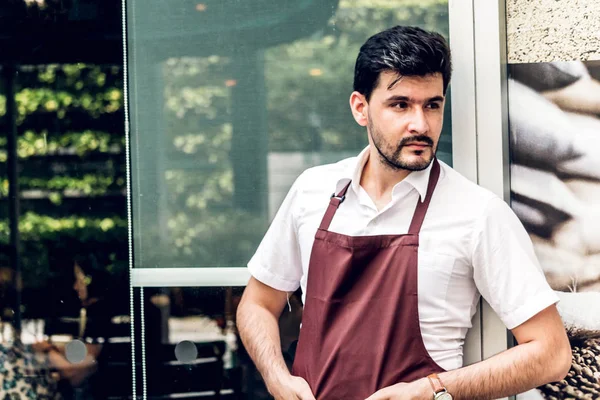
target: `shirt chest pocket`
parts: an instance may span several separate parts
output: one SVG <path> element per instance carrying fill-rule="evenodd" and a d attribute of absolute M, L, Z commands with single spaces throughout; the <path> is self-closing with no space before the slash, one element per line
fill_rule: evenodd
<path fill-rule="evenodd" d="M 433 322 L 445 316 L 447 309 L 446 301 L 448 292 L 450 290 L 449 285 L 455 265 L 456 260 L 453 256 L 426 251 L 419 250 L 418 255 L 418 299 L 420 320 Z"/>

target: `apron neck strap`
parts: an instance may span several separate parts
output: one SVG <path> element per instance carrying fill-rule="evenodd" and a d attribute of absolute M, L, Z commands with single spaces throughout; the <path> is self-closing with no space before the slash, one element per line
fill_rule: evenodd
<path fill-rule="evenodd" d="M 332 220 L 339 206 L 345 199 L 346 194 L 351 182 L 350 181 L 336 196 L 335 192 L 331 197 L 329 205 L 319 227 L 320 230 L 328 230 Z"/>
<path fill-rule="evenodd" d="M 440 166 L 437 158 L 434 158 L 433 165 L 430 172 L 429 180 L 425 200 L 422 202 L 418 200 L 417 206 L 410 225 L 408 234 L 419 234 L 422 225 L 430 203 L 432 195 L 438 181 L 440 173 Z M 335 192 L 331 197 L 329 205 L 319 227 L 320 230 L 328 230 L 332 220 L 339 206 L 345 199 L 346 194 L 351 183 L 350 181 L 336 196 Z"/>
<path fill-rule="evenodd" d="M 417 206 L 411 222 L 408 234 L 419 234 L 429 206 L 431 199 L 433 193 L 438 181 L 440 173 L 440 166 L 437 158 L 434 158 L 433 164 L 430 173 L 428 185 L 425 200 L 423 201 L 418 200 Z"/>

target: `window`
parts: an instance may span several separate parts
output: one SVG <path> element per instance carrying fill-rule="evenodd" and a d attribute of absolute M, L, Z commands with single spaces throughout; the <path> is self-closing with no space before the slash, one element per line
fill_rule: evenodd
<path fill-rule="evenodd" d="M 236 2 L 230 1 L 192 3 L 130 2 L 128 14 L 131 127 L 135 267 L 139 269 L 160 268 L 192 268 L 196 271 L 179 271 L 181 277 L 194 275 L 196 285 L 209 277 L 197 269 L 214 268 L 235 268 L 221 284 L 243 284 L 247 278 L 243 271 L 294 179 L 306 168 L 356 155 L 367 143 L 365 131 L 354 122 L 349 111 L 348 100 L 352 87 L 354 61 L 360 45 L 372 34 L 396 24 L 418 25 L 448 35 L 448 4 L 442 1 L 406 2 L 393 6 L 389 2 L 356 0 L 330 1 L 306 1 L 277 3 L 266 1 Z M 444 132 L 438 155 L 451 165 L 450 115 L 447 111 Z M 148 284 L 150 275 L 159 280 L 170 275 L 137 270 L 138 285 Z"/>

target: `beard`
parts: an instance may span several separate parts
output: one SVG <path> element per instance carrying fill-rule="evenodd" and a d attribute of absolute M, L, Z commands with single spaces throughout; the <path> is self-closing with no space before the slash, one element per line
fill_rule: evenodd
<path fill-rule="evenodd" d="M 395 146 L 385 141 L 383 133 L 372 123 L 372 119 L 369 117 L 368 130 L 374 146 L 377 150 L 383 164 L 394 170 L 420 171 L 426 169 L 431 163 L 435 155 L 434 143 L 432 139 L 425 135 L 412 135 L 404 138 Z M 422 150 L 408 150 L 405 148 L 408 143 L 413 143 L 415 142 L 425 143 L 431 146 Z M 409 155 L 403 155 L 403 150 L 409 151 L 413 155 L 420 156 L 415 160 L 411 160 Z"/>

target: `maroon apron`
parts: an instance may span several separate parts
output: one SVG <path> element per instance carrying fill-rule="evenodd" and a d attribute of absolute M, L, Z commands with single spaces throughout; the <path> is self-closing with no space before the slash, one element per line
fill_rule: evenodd
<path fill-rule="evenodd" d="M 292 373 L 306 380 L 317 400 L 343 400 L 364 399 L 380 389 L 402 382 L 410 382 L 444 370 L 431 359 L 424 345 L 420 329 L 418 309 L 418 255 L 419 233 L 439 177 L 440 167 L 436 158 L 432 166 L 425 201 L 418 201 L 407 235 L 349 236 L 327 231 L 337 209 L 344 200 L 350 183 L 337 196 L 333 196 L 316 235 L 311 254 L 302 326 Z"/>

